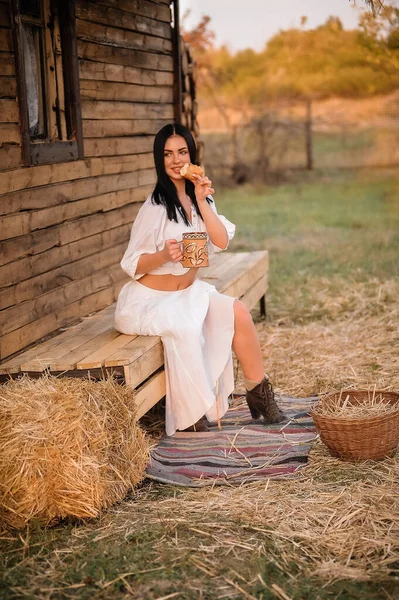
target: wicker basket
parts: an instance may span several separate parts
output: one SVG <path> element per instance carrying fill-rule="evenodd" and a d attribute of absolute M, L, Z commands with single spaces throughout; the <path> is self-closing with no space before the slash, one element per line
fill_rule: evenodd
<path fill-rule="evenodd" d="M 343 416 L 332 417 L 318 414 L 316 409 L 312 411 L 313 420 L 322 440 L 329 449 L 332 455 L 340 458 L 352 460 L 381 459 L 395 454 L 399 445 L 399 393 L 380 391 L 374 391 L 375 395 L 381 395 L 383 401 L 393 405 L 397 404 L 397 410 L 388 414 L 354 419 Z M 361 404 L 367 405 L 370 400 L 371 391 L 345 391 L 342 395 L 342 403 L 349 395 L 349 400 L 352 405 Z M 321 402 L 325 403 L 332 402 L 336 405 L 338 393 L 324 397 Z"/>

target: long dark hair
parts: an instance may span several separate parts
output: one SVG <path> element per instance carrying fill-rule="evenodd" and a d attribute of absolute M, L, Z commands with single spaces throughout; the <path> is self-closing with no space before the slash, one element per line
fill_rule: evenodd
<path fill-rule="evenodd" d="M 191 164 L 197 164 L 197 151 L 194 139 L 189 129 L 181 124 L 168 124 L 159 130 L 155 138 L 153 147 L 154 159 L 157 176 L 157 182 L 152 195 L 152 200 L 158 205 L 165 205 L 168 219 L 178 222 L 178 215 L 180 215 L 186 225 L 190 225 L 187 215 L 178 197 L 177 190 L 173 182 L 166 173 L 165 168 L 164 150 L 166 142 L 171 135 L 179 135 L 185 139 L 189 152 Z M 185 180 L 185 191 L 192 201 L 198 214 L 202 217 L 195 195 L 194 185 L 190 180 Z M 209 204 L 212 201 L 208 196 L 207 200 Z"/>

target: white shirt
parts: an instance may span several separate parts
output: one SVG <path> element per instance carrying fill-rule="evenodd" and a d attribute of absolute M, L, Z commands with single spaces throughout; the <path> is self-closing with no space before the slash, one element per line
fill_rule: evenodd
<path fill-rule="evenodd" d="M 168 220 L 166 206 L 153 203 L 151 193 L 140 209 L 132 227 L 130 239 L 128 246 L 121 262 L 122 269 L 130 276 L 135 279 L 141 278 L 145 273 L 136 274 L 137 266 L 141 254 L 151 254 L 163 249 L 167 239 L 176 239 L 179 243 L 182 239 L 182 233 L 196 231 L 206 231 L 205 223 L 197 212 L 194 206 L 192 206 L 192 225 L 186 225 L 178 212 L 178 222 Z M 180 262 L 167 262 L 149 273 L 159 275 L 171 274 L 177 276 L 187 273 L 189 269 L 182 266 Z M 217 213 L 214 201 L 209 205 L 217 215 L 227 230 L 229 242 L 233 237 L 235 232 L 235 225 Z M 213 244 L 208 238 L 208 251 L 210 259 L 214 253 L 223 250 Z"/>

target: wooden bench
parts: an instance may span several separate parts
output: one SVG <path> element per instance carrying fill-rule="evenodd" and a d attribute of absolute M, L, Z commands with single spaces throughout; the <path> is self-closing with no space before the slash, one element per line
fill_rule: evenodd
<path fill-rule="evenodd" d="M 48 372 L 57 375 L 102 377 L 107 372 L 123 379 L 136 390 L 135 400 L 138 408 L 137 417 L 141 417 L 160 399 L 165 395 L 165 379 L 163 367 L 163 347 L 159 337 L 147 336 L 130 336 L 121 334 L 114 329 L 113 324 L 115 304 L 83 319 L 78 323 L 8 360 L 0 365 L 0 375 L 2 382 L 11 376 L 23 373 L 36 377 Z M 250 310 L 260 301 L 261 311 L 265 315 L 265 296 L 268 285 L 268 251 L 257 252 L 221 253 L 215 256 L 211 267 L 203 270 L 202 279 L 214 285 L 221 292 L 241 299 Z"/>

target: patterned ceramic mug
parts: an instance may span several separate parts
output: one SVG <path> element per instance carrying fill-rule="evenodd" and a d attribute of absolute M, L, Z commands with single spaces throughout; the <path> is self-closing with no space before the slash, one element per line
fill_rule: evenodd
<path fill-rule="evenodd" d="M 187 233 L 183 233 L 182 246 L 183 258 L 181 261 L 182 266 L 186 268 L 197 267 L 206 267 L 209 265 L 207 241 L 207 232 L 189 232 Z"/>

